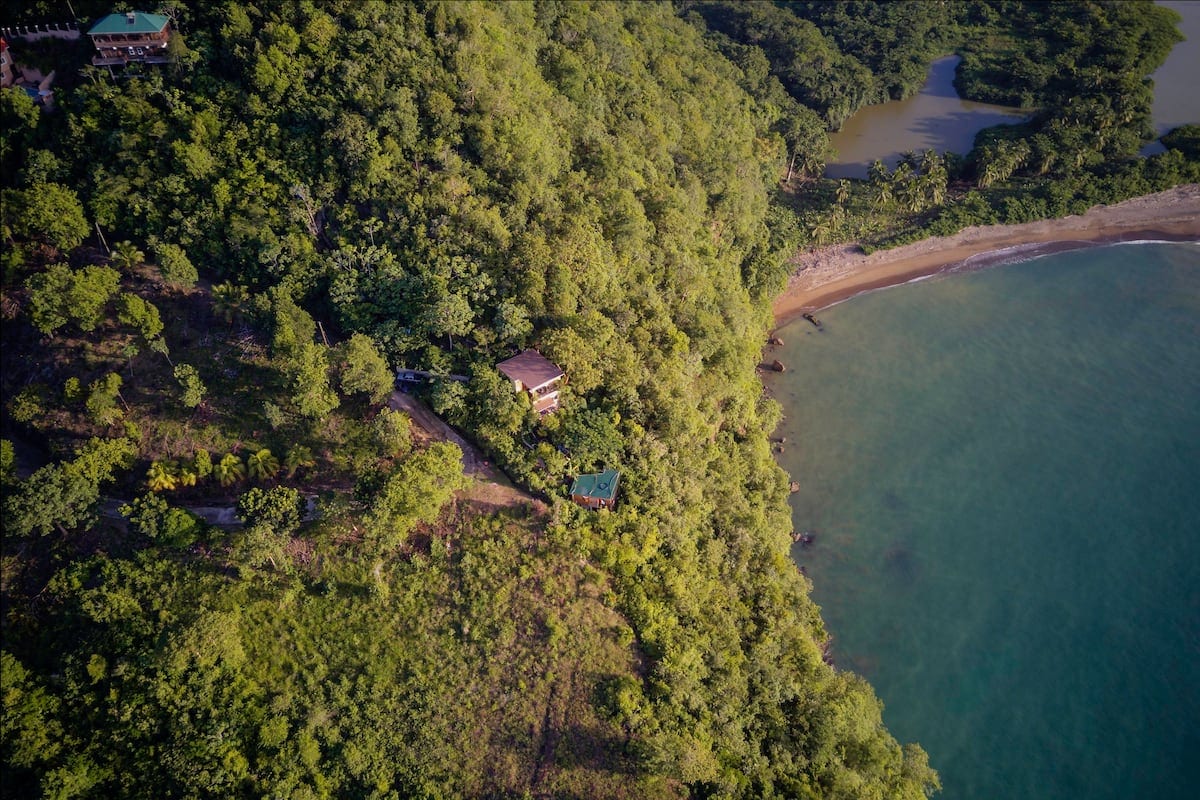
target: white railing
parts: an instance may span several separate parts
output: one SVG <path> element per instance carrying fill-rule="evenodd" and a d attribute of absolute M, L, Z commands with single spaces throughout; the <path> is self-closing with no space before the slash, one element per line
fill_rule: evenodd
<path fill-rule="evenodd" d="M 35 41 L 48 38 L 75 40 L 81 38 L 82 34 L 76 23 L 69 23 L 61 24 L 55 23 L 51 24 L 26 26 L 0 26 L 0 37 L 12 41 Z"/>

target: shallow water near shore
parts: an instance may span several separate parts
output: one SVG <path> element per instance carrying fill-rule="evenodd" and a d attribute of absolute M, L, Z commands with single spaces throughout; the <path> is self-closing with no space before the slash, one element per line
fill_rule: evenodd
<path fill-rule="evenodd" d="M 958 55 L 936 59 L 930 66 L 925 83 L 919 93 L 904 100 L 894 100 L 860 109 L 829 139 L 839 157 L 827 166 L 825 177 L 866 179 L 871 163 L 877 158 L 893 169 L 905 151 L 919 152 L 930 148 L 942 153 L 952 151 L 964 155 L 971 150 L 975 136 L 981 129 L 1000 124 L 1012 124 L 1024 121 L 1029 114 L 1019 109 L 964 100 L 959 97 L 953 83 L 956 66 L 962 60 Z"/>
<path fill-rule="evenodd" d="M 1192 0 L 1159 0 L 1158 4 L 1172 9 L 1181 15 L 1179 29 L 1186 40 L 1175 45 L 1164 63 L 1152 76 L 1154 83 L 1153 121 L 1157 134 L 1161 135 L 1180 125 L 1189 124 L 1200 124 L 1200 94 L 1196 91 L 1195 80 L 1200 71 L 1200 4 Z"/>
<path fill-rule="evenodd" d="M 787 415 L 779 433 L 789 439 L 779 461 L 802 487 L 791 499 L 796 528 L 817 532 L 815 544 L 792 552 L 813 580 L 839 666 L 867 676 L 885 703 L 884 720 L 900 741 L 920 741 L 943 778 L 943 798 L 1192 798 L 1200 777 L 1200 553 L 1200 244 L 1126 244 L 1077 250 L 876 292 L 822 311 L 823 333 L 801 319 L 779 332 L 787 344 L 773 352 L 790 370 L 766 380 Z"/>

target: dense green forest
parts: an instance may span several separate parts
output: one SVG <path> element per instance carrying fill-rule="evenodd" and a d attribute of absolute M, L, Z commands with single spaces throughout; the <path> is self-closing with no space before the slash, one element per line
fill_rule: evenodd
<path fill-rule="evenodd" d="M 13 43 L 16 58 L 57 70 L 55 109 L 43 113 L 23 91 L 1 91 L 3 403 L 2 747 L 7 791 L 29 797 L 700 797 L 923 798 L 938 786 L 923 750 L 894 741 L 868 684 L 828 663 L 828 634 L 789 553 L 788 480 L 771 459 L 769 436 L 781 414 L 754 373 L 789 257 L 797 247 L 854 235 L 873 247 L 957 225 L 1052 214 L 1197 178 L 1196 132 L 1178 131 L 1163 157 L 1131 158 L 1148 135 L 1146 78 L 1176 39 L 1172 17 L 1142 4 L 594 3 L 177 2 L 162 8 L 176 23 L 170 65 L 93 68 L 89 42 Z M 819 178 L 830 155 L 827 132 L 863 104 L 915 91 L 932 57 L 961 49 L 963 91 L 1039 107 L 1028 128 L 984 135 L 972 155 L 927 155 L 849 186 Z M 487 468 L 465 473 L 461 453 L 391 407 L 393 369 L 433 372 L 419 397 L 482 448 Z M 494 367 L 525 347 L 536 347 L 568 373 L 561 411 L 540 418 Z M 622 470 L 617 510 L 588 513 L 564 500 L 570 476 L 607 467 Z M 59 2 L 38 0 L 4 12 L 11 22 L 63 19 Z M 240 525 L 208 525 L 204 507 L 233 507 Z M 1059 57 L 1053 73 L 1004 71 L 1011 58 L 1039 65 Z M 74 0 L 72 11 L 97 20 L 109 5 Z"/>

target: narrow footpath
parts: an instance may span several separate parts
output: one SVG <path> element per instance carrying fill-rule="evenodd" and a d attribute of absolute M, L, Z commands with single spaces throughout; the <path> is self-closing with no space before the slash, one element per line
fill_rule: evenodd
<path fill-rule="evenodd" d="M 545 511 L 544 503 L 512 485 L 507 476 L 487 460 L 479 448 L 439 417 L 425 404 L 409 393 L 394 391 L 388 402 L 389 408 L 407 413 L 413 422 L 429 439 L 452 442 L 461 448 L 464 474 L 475 479 L 465 494 L 466 498 L 480 506 L 488 508 L 508 507 L 527 504 L 539 511 Z"/>

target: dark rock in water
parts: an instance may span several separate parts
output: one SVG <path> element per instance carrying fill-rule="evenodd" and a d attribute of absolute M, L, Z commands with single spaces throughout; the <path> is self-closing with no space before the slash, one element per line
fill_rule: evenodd
<path fill-rule="evenodd" d="M 792 535 L 793 542 L 806 546 L 811 545 L 815 540 L 816 533 L 812 531 L 795 531 Z"/>
<path fill-rule="evenodd" d="M 887 551 L 884 558 L 886 569 L 906 581 L 913 581 L 916 577 L 918 566 L 913 553 L 904 544 L 897 544 Z"/>
<path fill-rule="evenodd" d="M 798 481 L 790 481 L 789 488 L 791 493 L 796 493 L 800 491 L 800 485 Z"/>
<path fill-rule="evenodd" d="M 779 360 L 777 359 L 771 363 L 771 369 L 778 372 L 784 372 L 786 369 L 785 365 Z"/>
<path fill-rule="evenodd" d="M 783 346 L 785 341 L 781 338 L 776 336 L 777 337 L 771 337 L 768 341 L 769 344 L 773 346 Z"/>

